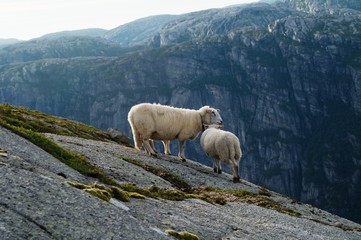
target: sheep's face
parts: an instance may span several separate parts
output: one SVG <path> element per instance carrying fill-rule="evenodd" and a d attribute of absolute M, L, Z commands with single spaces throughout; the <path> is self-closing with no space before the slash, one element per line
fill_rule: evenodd
<path fill-rule="evenodd" d="M 210 123 L 208 124 L 222 124 L 223 121 L 219 113 L 219 110 L 217 110 L 213 108 L 209 108 L 207 111 L 210 115 Z"/>

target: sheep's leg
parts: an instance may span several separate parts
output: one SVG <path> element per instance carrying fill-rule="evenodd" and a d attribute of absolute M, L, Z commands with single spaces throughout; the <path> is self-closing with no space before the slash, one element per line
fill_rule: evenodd
<path fill-rule="evenodd" d="M 186 140 L 181 141 L 180 139 L 179 141 L 179 151 L 178 156 L 184 163 L 186 160 L 186 159 L 184 155 L 184 151 L 185 145 L 184 147 L 185 141 Z"/>
<path fill-rule="evenodd" d="M 237 164 L 234 164 L 233 167 L 233 182 L 235 183 L 240 182 L 239 167 Z"/>
<path fill-rule="evenodd" d="M 149 142 L 149 139 L 143 139 L 143 145 L 148 154 L 150 153 L 150 155 L 154 156 L 158 156 L 157 155 L 154 151 Z"/>
<path fill-rule="evenodd" d="M 212 158 L 212 163 L 214 172 L 217 173 L 218 172 L 216 162 L 216 160 Z"/>
<path fill-rule="evenodd" d="M 155 147 L 154 142 L 155 141 L 150 139 L 149 142 L 150 145 L 155 153 L 159 153 L 158 152 Z M 149 152 L 148 154 L 150 154 Z"/>
<path fill-rule="evenodd" d="M 221 167 L 220 160 L 216 160 L 217 168 L 217 173 L 220 174 L 222 173 Z"/>
<path fill-rule="evenodd" d="M 220 164 L 220 160 L 216 159 L 212 159 L 213 167 L 214 172 L 217 173 L 221 174 L 222 172 Z"/>
<path fill-rule="evenodd" d="M 164 140 L 162 141 L 164 148 L 164 153 L 167 155 L 171 155 L 170 146 L 170 141 L 168 140 Z"/>
<path fill-rule="evenodd" d="M 135 147 L 137 150 L 141 150 L 142 146 L 142 142 L 140 134 L 132 129 L 133 133 L 133 135 Z"/>

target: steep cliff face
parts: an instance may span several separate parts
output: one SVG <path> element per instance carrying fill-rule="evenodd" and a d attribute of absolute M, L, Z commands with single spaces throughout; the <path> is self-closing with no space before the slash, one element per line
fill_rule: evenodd
<path fill-rule="evenodd" d="M 309 13 L 294 5 L 298 2 L 310 7 L 311 1 L 289 1 L 271 5 L 264 3 L 187 14 L 169 22 L 151 40 L 151 48 L 125 55 L 105 55 L 97 53 L 76 58 L 40 59 L 36 61 L 10 64 L 0 66 L 0 101 L 37 109 L 56 115 L 78 120 L 102 128 L 115 127 L 132 136 L 126 117 L 131 106 L 140 102 L 158 102 L 180 107 L 198 108 L 204 104 L 220 108 L 226 129 L 233 132 L 240 138 L 244 154 L 241 165 L 241 177 L 250 181 L 326 209 L 357 221 L 361 221 L 357 213 L 361 208 L 361 133 L 360 129 L 361 95 L 361 14 L 357 9 L 347 10 L 348 14 Z M 198 140 L 188 142 L 186 156 L 209 165 L 209 161 L 202 151 Z M 177 151 L 175 142 L 172 151 Z"/>

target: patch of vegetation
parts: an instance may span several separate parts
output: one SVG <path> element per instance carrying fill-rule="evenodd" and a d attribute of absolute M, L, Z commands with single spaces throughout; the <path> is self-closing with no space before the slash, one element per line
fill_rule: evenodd
<path fill-rule="evenodd" d="M 179 201 L 190 198 L 197 198 L 198 196 L 194 194 L 187 194 L 179 190 L 173 189 L 161 189 L 155 186 L 151 186 L 147 188 L 142 188 L 132 183 L 128 183 L 120 184 L 119 187 L 111 186 L 109 187 L 98 183 L 94 183 L 90 185 L 85 184 L 77 182 L 70 182 L 69 180 L 68 184 L 76 188 L 81 189 L 99 198 L 108 202 L 112 197 L 122 201 L 127 202 L 132 198 L 144 199 L 147 197 L 158 199 L 163 199 L 175 201 Z"/>
<path fill-rule="evenodd" d="M 128 158 L 126 157 L 121 157 L 121 159 L 135 165 L 140 167 L 149 172 L 153 173 L 153 174 L 162 178 L 173 184 L 173 186 L 185 192 L 190 192 L 192 188 L 188 183 L 178 176 L 174 174 L 173 174 L 166 170 L 161 168 L 156 167 L 152 165 L 143 163 L 137 160 Z"/>
<path fill-rule="evenodd" d="M 158 198 L 175 201 L 181 201 L 189 198 L 193 198 L 197 196 L 194 195 L 185 193 L 185 192 L 179 190 L 173 189 L 161 189 L 155 186 L 151 186 L 149 189 L 149 190 L 153 196 L 153 197 Z"/>
<path fill-rule="evenodd" d="M 196 198 L 203 199 L 202 196 L 186 193 L 180 190 L 174 189 L 161 189 L 156 186 L 153 185 L 147 188 L 142 188 L 132 183 L 124 183 L 119 185 L 119 187 L 125 191 L 130 192 L 137 193 L 147 197 L 149 197 L 157 199 L 163 199 L 175 201 L 180 201 L 191 198 Z"/>
<path fill-rule="evenodd" d="M 22 107 L 18 107 L 12 106 L 8 104 L 0 104 L 0 114 L 2 122 L 0 124 L 5 127 L 6 127 L 4 123 L 6 123 L 11 126 L 18 127 L 30 130 L 34 132 L 45 133 L 51 133 L 61 135 L 79 137 L 87 139 L 98 140 L 110 140 L 110 137 L 108 133 L 87 125 L 79 122 L 73 121 L 58 117 L 51 116 L 41 112 L 34 110 L 30 110 L 26 108 Z"/>
<path fill-rule="evenodd" d="M 146 170 L 169 181 L 180 190 L 159 189 L 158 187 L 152 186 L 146 189 L 138 187 L 134 184 L 121 184 L 121 188 L 127 191 L 136 192 L 149 197 L 180 201 L 181 200 L 192 198 L 196 198 L 210 203 L 223 205 L 229 202 L 243 202 L 275 210 L 293 216 L 300 217 L 301 214 L 285 207 L 278 203 L 268 198 L 271 193 L 261 189 L 258 195 L 249 191 L 240 189 L 241 190 L 224 190 L 208 186 L 192 187 L 179 177 L 174 175 L 163 169 L 132 159 L 122 157 L 122 159 L 136 165 L 141 167 Z"/>
<path fill-rule="evenodd" d="M 46 137 L 42 132 L 45 132 L 47 128 L 42 125 L 40 119 L 51 121 L 57 118 L 51 117 L 37 111 L 32 111 L 19 107 L 13 107 L 7 104 L 3 105 L 0 105 L 0 125 L 10 130 L 16 134 L 28 140 L 72 168 L 87 176 L 93 177 L 104 183 L 114 185 L 118 184 L 115 180 L 105 174 L 103 170 L 90 164 L 85 157 L 74 153 L 61 147 Z M 64 119 L 60 121 L 67 122 L 68 121 Z M 75 122 L 69 124 L 77 124 Z M 77 127 L 73 125 L 74 129 Z M 80 127 L 83 124 L 79 124 Z M 82 128 L 86 130 L 86 127 Z M 59 134 L 61 133 L 57 132 L 55 133 Z"/>
<path fill-rule="evenodd" d="M 181 240 L 200 240 L 200 238 L 196 235 L 192 233 L 186 232 L 178 232 L 174 230 L 168 229 L 169 230 L 165 230 L 165 232 L 174 237 Z"/>
<path fill-rule="evenodd" d="M 146 197 L 143 195 L 135 192 L 129 191 L 125 191 L 120 188 L 114 186 L 108 187 L 104 185 L 98 183 L 94 183 L 90 185 L 83 184 L 78 182 L 70 182 L 69 180 L 68 184 L 74 187 L 85 191 L 105 201 L 109 202 L 111 198 L 114 198 L 124 202 L 129 202 L 131 197 L 144 199 Z"/>
<path fill-rule="evenodd" d="M 299 217 L 301 216 L 301 214 L 288 208 L 273 200 L 265 196 L 269 194 L 257 194 L 243 189 L 235 190 L 225 190 L 217 188 L 206 186 L 206 187 L 203 186 L 199 187 L 193 187 L 194 193 L 201 195 L 208 199 L 212 202 L 221 204 L 228 202 L 242 202 L 255 205 L 266 208 L 275 210 L 282 213 L 290 215 L 290 216 Z"/>

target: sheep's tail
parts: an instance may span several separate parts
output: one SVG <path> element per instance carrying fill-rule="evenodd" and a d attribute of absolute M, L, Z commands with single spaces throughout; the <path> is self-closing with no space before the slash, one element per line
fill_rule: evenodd
<path fill-rule="evenodd" d="M 136 149 L 140 150 L 142 146 L 142 141 L 141 136 L 138 131 L 134 128 L 132 128 L 133 138 L 135 146 Z"/>
<path fill-rule="evenodd" d="M 234 147 L 235 151 L 235 160 L 238 161 L 239 161 L 242 156 L 242 152 L 240 146 L 240 144 L 239 143 L 235 143 Z"/>

